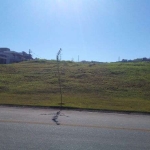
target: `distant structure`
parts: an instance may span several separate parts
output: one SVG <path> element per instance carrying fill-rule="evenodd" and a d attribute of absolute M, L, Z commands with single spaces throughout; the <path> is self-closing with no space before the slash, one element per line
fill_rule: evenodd
<path fill-rule="evenodd" d="M 22 51 L 23 52 L 18 52 L 12 51 L 8 48 L 0 48 L 0 64 L 6 64 L 15 63 L 19 62 L 33 59 L 31 54 L 27 54 L 26 52 Z"/>

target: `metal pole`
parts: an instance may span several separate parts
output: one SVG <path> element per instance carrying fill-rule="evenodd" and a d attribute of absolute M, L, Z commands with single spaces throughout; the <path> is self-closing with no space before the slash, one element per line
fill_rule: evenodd
<path fill-rule="evenodd" d="M 60 68 L 60 61 L 59 56 L 60 58 L 62 49 L 60 47 L 60 50 L 58 52 L 56 58 L 57 56 L 57 62 L 58 76 L 59 87 L 60 93 L 60 111 L 62 108 L 62 92 L 61 81 Z"/>

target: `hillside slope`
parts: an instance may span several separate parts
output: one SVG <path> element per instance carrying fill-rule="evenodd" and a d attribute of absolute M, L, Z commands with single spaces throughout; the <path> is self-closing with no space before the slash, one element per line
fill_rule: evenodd
<path fill-rule="evenodd" d="M 90 64 L 76 63 L 72 62 L 62 61 L 60 65 L 61 74 L 61 78 L 63 97 L 63 106 L 68 107 L 73 107 L 94 109 L 117 110 L 129 111 L 150 112 L 150 62 L 114 63 Z M 22 105 L 45 106 L 58 106 L 60 102 L 60 96 L 58 82 L 57 64 L 56 61 L 49 61 L 41 60 L 37 61 L 33 60 L 35 61 L 30 61 L 19 63 L 7 65 L 0 65 L 0 104 L 13 104 Z"/>

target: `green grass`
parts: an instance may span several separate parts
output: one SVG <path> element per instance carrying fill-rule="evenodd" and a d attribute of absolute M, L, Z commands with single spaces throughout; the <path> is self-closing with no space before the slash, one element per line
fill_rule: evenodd
<path fill-rule="evenodd" d="M 61 74 L 62 89 L 63 93 L 63 99 L 64 107 L 84 108 L 93 109 L 101 109 L 110 110 L 125 111 L 150 112 L 150 63 L 146 62 L 119 63 L 114 63 L 92 64 L 87 64 L 62 61 L 60 66 Z M 56 61 L 52 61 L 40 60 L 36 61 L 30 61 L 13 64 L 5 65 L 0 65 L 0 104 L 30 105 L 31 106 L 59 106 L 60 102 L 60 96 L 58 83 L 57 70 L 57 66 Z"/>

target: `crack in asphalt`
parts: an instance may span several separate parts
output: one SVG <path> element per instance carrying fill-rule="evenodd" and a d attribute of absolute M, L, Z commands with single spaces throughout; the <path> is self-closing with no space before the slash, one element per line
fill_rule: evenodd
<path fill-rule="evenodd" d="M 42 115 L 54 115 L 54 113 L 52 114 L 39 114 Z"/>

